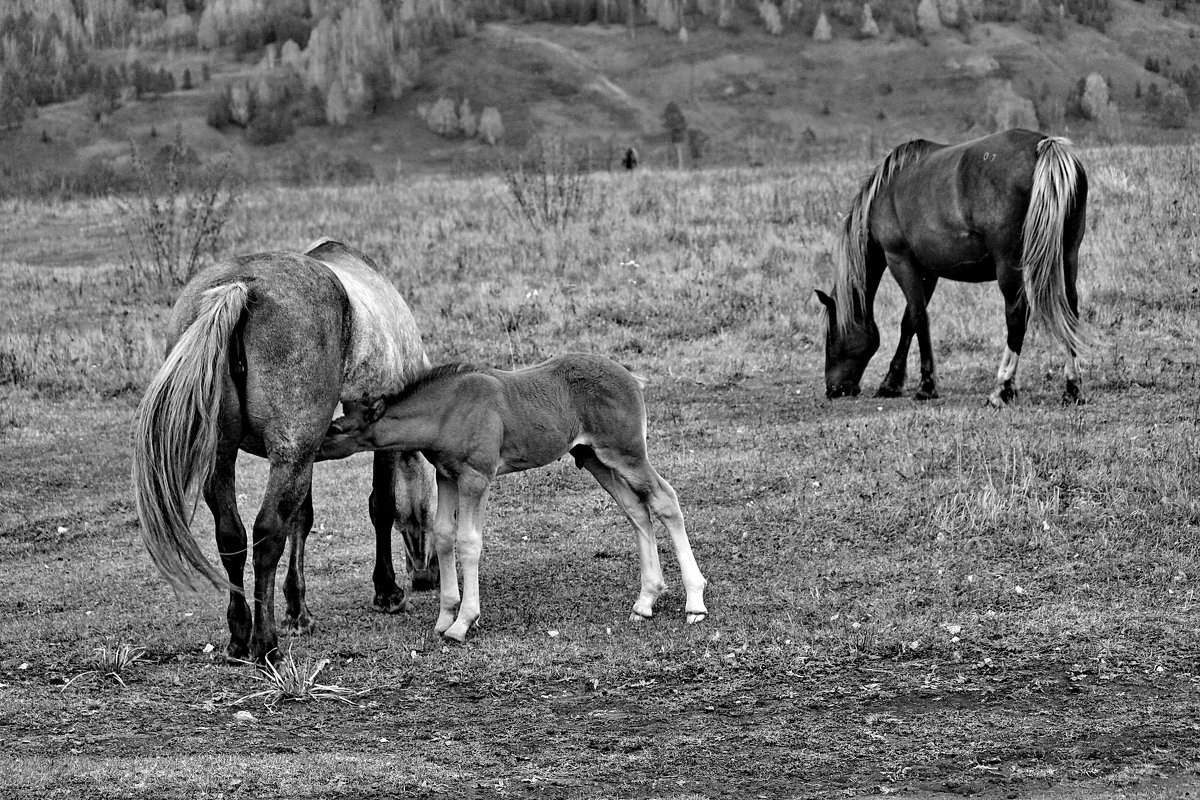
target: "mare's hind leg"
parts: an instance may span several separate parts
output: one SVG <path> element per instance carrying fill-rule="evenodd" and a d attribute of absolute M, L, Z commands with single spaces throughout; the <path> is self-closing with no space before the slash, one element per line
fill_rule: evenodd
<path fill-rule="evenodd" d="M 247 556 L 247 543 L 246 532 L 238 511 L 235 490 L 236 461 L 238 450 L 235 439 L 223 438 L 218 448 L 213 472 L 204 488 L 204 498 L 215 520 L 217 549 L 229 580 L 235 590 L 231 590 L 227 610 L 227 620 L 231 638 L 226 649 L 226 658 L 236 661 L 246 661 L 250 655 L 249 647 L 252 625 L 251 613 L 244 594 L 244 568 Z"/>
<path fill-rule="evenodd" d="M 281 627 L 285 633 L 293 635 L 310 635 L 316 628 L 315 620 L 306 606 L 305 553 L 306 543 L 313 524 L 312 492 L 311 485 L 297 514 L 295 529 L 291 532 L 290 541 L 291 545 L 288 571 L 284 588 L 286 607 L 286 615 Z"/>
<path fill-rule="evenodd" d="M 897 397 L 901 396 L 906 378 L 907 363 L 910 345 L 916 328 L 914 317 L 910 312 L 910 307 L 906 305 L 905 313 L 902 318 L 900 336 L 897 348 L 888 370 L 876 393 L 876 397 Z M 930 276 L 923 281 L 926 304 L 931 299 L 937 284 L 937 276 Z"/>
<path fill-rule="evenodd" d="M 995 408 L 1004 408 L 1018 397 L 1016 374 L 1027 325 L 1028 307 L 1025 299 L 1019 263 L 1015 263 L 1010 259 L 996 258 L 997 280 L 1005 300 L 1006 344 L 997 373 L 997 385 L 988 398 L 988 403 Z"/>
<path fill-rule="evenodd" d="M 273 456 L 263 501 L 253 527 L 253 559 L 255 576 L 254 597 L 254 620 L 249 652 L 254 659 L 260 661 L 277 656 L 278 637 L 274 616 L 275 587 L 277 566 L 291 533 L 303 517 L 305 501 L 311 489 L 312 463 L 311 456 L 300 462 L 283 460 Z"/>
<path fill-rule="evenodd" d="M 693 624 L 708 615 L 702 595 L 706 582 L 697 564 L 687 536 L 682 513 L 673 487 L 655 471 L 644 456 L 630 456 L 611 451 L 580 447 L 572 451 L 579 465 L 588 470 L 623 509 L 634 526 L 641 566 L 641 591 L 632 611 L 631 620 L 652 617 L 654 601 L 665 589 L 651 517 L 659 519 L 667 529 L 680 566 L 686 597 L 686 621 Z"/>

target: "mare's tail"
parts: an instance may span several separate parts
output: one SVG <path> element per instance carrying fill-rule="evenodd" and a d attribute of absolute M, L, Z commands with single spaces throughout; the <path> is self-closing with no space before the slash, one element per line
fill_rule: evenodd
<path fill-rule="evenodd" d="M 248 289 L 244 283 L 236 282 L 209 289 L 201 297 L 199 313 L 175 344 L 147 390 L 136 414 L 134 433 L 133 485 L 144 542 L 155 565 L 176 590 L 200 591 L 207 581 L 220 589 L 232 587 L 224 575 L 204 557 L 189 529 L 197 494 L 212 473 L 218 441 L 218 424 L 224 376 L 228 374 L 229 350 L 233 333 L 247 305 Z"/>
<path fill-rule="evenodd" d="M 835 257 L 835 279 L 833 297 L 838 312 L 835 317 L 836 326 L 845 334 L 853 320 L 861 318 L 858 313 L 866 311 L 866 286 L 867 256 L 870 239 L 869 217 L 874 200 L 899 171 L 937 145 L 925 140 L 913 140 L 896 147 L 866 179 L 855 197 L 845 218 L 840 245 Z"/>
<path fill-rule="evenodd" d="M 1023 248 L 1021 261 L 1025 294 L 1032 319 L 1045 326 L 1052 336 L 1074 353 L 1078 353 L 1091 342 L 1078 317 L 1070 308 L 1066 293 L 1064 263 L 1064 238 L 1065 220 L 1075 206 L 1080 168 L 1079 162 L 1071 152 L 1069 140 L 1061 137 L 1048 137 L 1038 142 L 1031 195 L 1022 230 Z"/>

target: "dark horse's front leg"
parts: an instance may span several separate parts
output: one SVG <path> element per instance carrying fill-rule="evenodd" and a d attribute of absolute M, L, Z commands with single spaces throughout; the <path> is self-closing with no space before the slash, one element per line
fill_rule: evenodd
<path fill-rule="evenodd" d="M 906 305 L 905 313 L 902 318 L 900 336 L 896 352 L 890 364 L 887 372 L 876 393 L 876 397 L 898 397 L 902 395 L 905 382 L 908 356 L 911 342 L 916 326 L 910 306 Z M 926 303 L 930 301 L 937 284 L 937 276 L 931 276 L 922 281 Z M 933 395 L 936 396 L 936 388 Z"/>
<path fill-rule="evenodd" d="M 920 400 L 934 399 L 938 397 L 931 340 L 927 312 L 927 302 L 936 285 L 936 277 L 923 277 L 923 270 L 911 255 L 888 252 L 887 262 L 905 296 L 907 303 L 902 329 L 901 344 L 904 352 L 898 351 L 884 384 L 888 386 L 888 379 L 893 379 L 898 357 L 900 361 L 899 386 L 903 386 L 904 364 L 907 359 L 907 350 L 911 335 L 907 340 L 903 334 L 905 323 L 910 325 L 917 338 L 920 352 L 921 379 L 913 399 Z"/>
<path fill-rule="evenodd" d="M 426 560 L 426 540 L 434 514 L 436 487 L 432 468 L 419 454 L 377 450 L 375 454 L 370 511 L 376 538 L 376 561 L 373 576 L 375 591 L 374 605 L 390 614 L 405 610 L 411 606 L 410 591 L 436 588 L 438 584 L 438 565 L 435 555 Z M 393 530 L 399 530 L 405 545 L 405 578 L 403 587 L 397 583 L 392 551 Z"/>

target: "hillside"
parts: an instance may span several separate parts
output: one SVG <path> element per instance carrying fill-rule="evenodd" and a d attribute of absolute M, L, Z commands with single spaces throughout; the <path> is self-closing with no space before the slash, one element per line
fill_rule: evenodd
<path fill-rule="evenodd" d="M 372 114 L 353 115 L 345 127 L 303 124 L 281 145 L 251 146 L 237 126 L 218 131 L 205 123 L 213 97 L 231 85 L 255 80 L 258 59 L 234 57 L 231 48 L 140 47 L 138 56 L 153 69 L 211 75 L 193 88 L 129 100 L 97 121 L 86 97 L 44 106 L 18 130 L 0 131 L 0 172 L 13 187 L 35 173 L 88 173 L 97 191 L 111 178 L 109 164 L 127 160 L 130 142 L 151 147 L 177 127 L 203 158 L 230 152 L 249 174 L 294 182 L 322 182 L 430 171 L 470 171 L 491 168 L 539 136 L 575 141 L 595 166 L 614 166 L 627 147 L 637 147 L 645 164 L 669 165 L 676 159 L 661 120 L 666 104 L 677 103 L 689 125 L 703 133 L 697 164 L 760 164 L 833 152 L 873 156 L 908 137 L 959 139 L 991 128 L 987 98 L 1006 87 L 1037 105 L 1040 128 L 1086 140 L 1182 141 L 1189 131 L 1164 129 L 1147 111 L 1143 94 L 1152 84 L 1165 89 L 1171 79 L 1146 70 L 1148 56 L 1168 66 L 1162 73 L 1179 73 L 1197 63 L 1196 15 L 1129 0 L 1113 0 L 1105 34 L 1067 19 L 1057 32 L 1033 33 L 1027 25 L 981 22 L 964 31 L 949 28 L 912 38 L 888 29 L 877 39 L 858 39 L 853 26 L 835 22 L 833 41 L 817 43 L 799 21 L 770 36 L 751 8 L 738 8 L 736 21 L 722 29 L 698 15 L 684 18 L 687 37 L 668 34 L 651 24 L 573 25 L 509 20 L 478 24 L 471 33 L 423 49 L 416 83 L 398 98 L 377 101 Z M 433 134 L 418 112 L 442 98 L 500 110 L 505 134 L 499 146 Z M 1116 129 L 1064 113 L 1073 86 L 1090 73 L 1105 75 L 1121 121 Z M 119 64 L 127 52 L 117 48 L 96 57 Z"/>

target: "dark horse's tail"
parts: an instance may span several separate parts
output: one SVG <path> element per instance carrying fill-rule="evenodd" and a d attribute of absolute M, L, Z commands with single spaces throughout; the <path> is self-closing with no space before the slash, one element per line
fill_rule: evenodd
<path fill-rule="evenodd" d="M 247 306 L 248 290 L 244 283 L 233 282 L 204 291 L 196 318 L 181 335 L 151 383 L 137 411 L 134 432 L 133 485 L 144 542 L 156 566 L 176 590 L 199 591 L 208 582 L 221 589 L 232 587 L 224 575 L 202 554 L 189 529 L 197 495 L 211 474 L 217 449 L 219 416 L 224 377 L 228 374 L 229 348 L 236 328 Z"/>
<path fill-rule="evenodd" d="M 1069 140 L 1061 137 L 1048 137 L 1037 143 L 1031 195 L 1022 230 L 1023 249 L 1021 261 L 1025 295 L 1032 319 L 1040 323 L 1059 341 L 1073 353 L 1078 353 L 1091 342 L 1078 317 L 1071 309 L 1067 301 L 1063 253 L 1065 221 L 1075 204 L 1080 170 L 1079 162 L 1071 152 Z"/>

